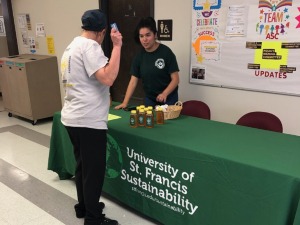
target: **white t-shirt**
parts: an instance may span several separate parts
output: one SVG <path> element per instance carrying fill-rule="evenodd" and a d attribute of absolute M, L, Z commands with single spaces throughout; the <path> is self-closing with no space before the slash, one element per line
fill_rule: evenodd
<path fill-rule="evenodd" d="M 78 127 L 84 127 L 98 129 L 107 129 L 108 112 L 110 103 L 109 90 L 109 86 L 100 83 L 96 78 L 94 74 L 99 69 L 104 67 L 108 62 L 108 58 L 105 56 L 101 47 L 96 41 L 79 36 L 75 38 L 66 49 L 62 57 L 61 64 L 61 70 L 63 82 L 65 86 L 65 92 L 64 105 L 61 114 L 61 121 L 65 126 Z"/>

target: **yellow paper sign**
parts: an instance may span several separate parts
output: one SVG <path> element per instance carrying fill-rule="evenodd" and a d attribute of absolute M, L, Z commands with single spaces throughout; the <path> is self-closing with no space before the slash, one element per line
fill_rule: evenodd
<path fill-rule="evenodd" d="M 55 53 L 55 51 L 54 40 L 52 36 L 47 36 L 47 41 L 48 53 L 54 55 Z"/>
<path fill-rule="evenodd" d="M 282 48 L 282 42 L 263 42 L 261 48 L 262 49 L 256 49 L 255 52 L 255 64 L 261 64 L 260 68 L 263 69 L 273 69 L 278 70 L 280 69 L 280 65 L 287 65 L 288 51 L 288 49 L 286 49 Z"/>
<path fill-rule="evenodd" d="M 108 121 L 118 119 L 122 117 L 114 115 L 113 114 L 109 114 L 108 117 Z"/>

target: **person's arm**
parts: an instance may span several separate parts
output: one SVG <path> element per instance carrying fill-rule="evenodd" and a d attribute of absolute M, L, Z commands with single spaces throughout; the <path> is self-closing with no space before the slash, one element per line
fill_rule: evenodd
<path fill-rule="evenodd" d="M 120 32 L 115 29 L 112 29 L 111 32 L 110 36 L 113 43 L 113 47 L 111 55 L 111 57 L 108 64 L 104 67 L 98 70 L 95 74 L 96 77 L 98 81 L 108 86 L 112 86 L 114 82 L 117 77 L 119 70 L 121 53 L 122 41 L 122 36 Z"/>
<path fill-rule="evenodd" d="M 157 96 L 156 101 L 161 102 L 166 102 L 167 98 L 168 95 L 178 86 L 179 82 L 179 75 L 178 71 L 171 73 L 171 81 L 164 91 Z"/>
<path fill-rule="evenodd" d="M 131 78 L 127 88 L 125 96 L 123 102 L 119 105 L 115 107 L 115 109 L 119 109 L 127 107 L 128 104 L 130 99 L 133 94 L 138 83 L 138 78 L 132 75 L 131 74 Z"/>

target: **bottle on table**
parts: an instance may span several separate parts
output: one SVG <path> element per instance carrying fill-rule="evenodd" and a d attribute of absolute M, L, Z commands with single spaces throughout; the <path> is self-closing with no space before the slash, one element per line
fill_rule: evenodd
<path fill-rule="evenodd" d="M 146 123 L 145 118 L 145 110 L 141 108 L 139 109 L 138 118 L 138 126 L 145 126 L 145 121 Z"/>
<path fill-rule="evenodd" d="M 162 108 L 160 107 L 158 107 L 156 111 L 156 123 L 159 124 L 164 124 L 164 113 Z"/>
<path fill-rule="evenodd" d="M 138 125 L 138 117 L 136 111 L 137 110 L 131 110 L 130 119 L 130 125 L 132 128 L 136 128 Z"/>
<path fill-rule="evenodd" d="M 153 128 L 154 126 L 154 119 L 152 111 L 149 111 L 148 109 L 146 116 L 146 128 Z"/>
<path fill-rule="evenodd" d="M 145 111 L 145 105 L 141 105 L 140 104 L 139 109 L 144 109 Z"/>
<path fill-rule="evenodd" d="M 152 111 L 153 113 L 153 106 L 148 106 L 147 109 L 148 111 Z"/>

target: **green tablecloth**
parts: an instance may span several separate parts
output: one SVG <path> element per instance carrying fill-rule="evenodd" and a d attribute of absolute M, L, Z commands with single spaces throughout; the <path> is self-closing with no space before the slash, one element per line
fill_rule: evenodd
<path fill-rule="evenodd" d="M 300 187 L 300 137 L 228 124 L 185 116 L 172 120 L 168 120 L 165 125 L 156 125 L 152 130 L 143 127 L 133 128 L 129 127 L 129 112 L 111 109 L 110 113 L 123 117 L 109 122 L 107 171 L 105 180 L 104 191 L 124 203 L 166 225 L 300 225 L 299 207 Z M 70 141 L 66 132 L 60 121 L 60 112 L 54 116 L 48 165 L 48 169 L 56 172 L 62 180 L 69 178 L 74 174 L 75 162 Z"/>

